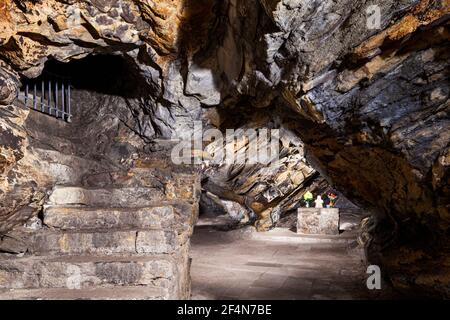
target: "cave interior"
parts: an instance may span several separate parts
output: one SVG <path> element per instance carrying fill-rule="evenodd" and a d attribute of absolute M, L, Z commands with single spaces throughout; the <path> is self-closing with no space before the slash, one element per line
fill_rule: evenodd
<path fill-rule="evenodd" d="M 368 28 L 363 6 L 354 1 L 325 1 L 319 6 L 282 1 L 161 1 L 150 6 L 138 1 L 81 3 L 52 1 L 5 1 L 7 12 L 0 5 L 0 237 L 0 299 L 80 299 L 223 299 L 276 298 L 298 299 L 374 299 L 415 297 L 450 298 L 450 221 L 449 204 L 450 158 L 449 11 L 445 1 L 377 1 L 385 14 L 378 29 Z M 224 148 L 234 154 L 249 150 L 256 139 L 196 141 L 196 121 L 206 130 L 218 132 L 270 129 L 280 133 L 268 139 L 279 147 L 278 160 L 271 164 L 212 163 L 204 157 Z M 192 148 L 186 157 L 203 161 L 175 165 L 172 152 L 186 136 Z M 320 196 L 337 195 L 336 208 L 305 208 L 307 192 L 312 192 L 317 205 Z M 366 282 L 368 266 L 381 268 L 383 290 L 371 290 Z M 59 115 L 40 103 L 64 106 Z M 72 16 L 75 9 L 83 13 L 78 20 Z M 333 234 L 318 234 L 321 229 Z M 59 3 L 53 9 L 45 5 Z"/>

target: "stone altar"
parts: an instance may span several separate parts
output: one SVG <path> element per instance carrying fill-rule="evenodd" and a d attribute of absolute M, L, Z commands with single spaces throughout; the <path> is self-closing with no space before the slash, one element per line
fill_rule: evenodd
<path fill-rule="evenodd" d="M 339 235 L 339 208 L 298 208 L 297 232 L 298 234 L 319 235 Z"/>

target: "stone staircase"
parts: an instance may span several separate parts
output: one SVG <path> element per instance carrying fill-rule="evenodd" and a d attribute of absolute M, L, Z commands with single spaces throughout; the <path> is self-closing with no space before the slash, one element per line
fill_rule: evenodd
<path fill-rule="evenodd" d="M 133 187 L 85 188 L 77 186 L 56 186 L 44 207 L 42 218 L 42 227 L 34 230 L 24 228 L 21 232 L 27 234 L 27 252 L 22 256 L 7 254 L 0 254 L 0 299 L 186 299 L 190 298 L 189 253 L 189 241 L 198 212 L 196 193 L 177 192 L 173 193 L 167 192 L 168 187 Z M 191 189 L 195 190 L 195 176 L 191 175 Z"/>
<path fill-rule="evenodd" d="M 41 203 L 34 208 L 24 208 L 29 216 L 19 220 L 4 234 L 0 234 L 0 299 L 186 299 L 190 297 L 189 254 L 190 239 L 198 212 L 200 184 L 197 172 L 193 168 L 173 165 L 168 150 L 162 149 L 157 152 L 146 152 L 141 139 L 124 127 L 115 116 L 104 116 L 106 111 L 95 107 L 91 110 L 78 110 L 70 125 L 64 122 L 37 112 L 24 113 L 24 126 L 27 135 L 26 150 L 23 160 L 24 164 L 20 175 L 25 177 L 30 190 L 37 188 L 43 194 L 47 193 L 44 206 L 40 212 Z M 30 195 L 17 191 L 17 197 L 25 198 Z"/>

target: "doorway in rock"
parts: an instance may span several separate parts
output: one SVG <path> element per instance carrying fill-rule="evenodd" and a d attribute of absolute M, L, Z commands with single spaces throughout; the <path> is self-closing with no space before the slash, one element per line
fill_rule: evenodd
<path fill-rule="evenodd" d="M 42 168 L 43 172 L 49 174 L 55 180 L 56 184 L 94 186 L 95 184 L 104 185 L 112 182 L 103 180 L 110 173 L 122 169 L 120 161 L 129 158 L 143 146 L 142 140 L 134 130 L 136 126 L 130 106 L 145 97 L 146 83 L 142 78 L 132 62 L 121 56 L 109 55 L 96 55 L 66 63 L 50 60 L 45 65 L 40 77 L 31 80 L 37 83 L 48 82 L 55 83 L 51 79 L 63 79 L 70 84 L 71 90 L 70 102 L 72 115 L 70 123 L 58 122 L 54 118 L 38 113 L 32 110 L 26 124 L 27 128 L 33 132 L 31 145 L 38 154 L 45 153 L 51 162 L 51 155 L 65 155 L 67 159 L 64 169 L 60 167 L 54 172 L 51 165 Z M 56 164 L 59 159 L 53 159 Z M 48 96 L 48 89 L 44 94 Z"/>
<path fill-rule="evenodd" d="M 383 298 L 390 294 L 384 289 L 382 298 L 379 292 L 369 290 L 366 283 L 368 275 L 363 246 L 358 241 L 359 224 L 370 213 L 362 210 L 346 199 L 344 195 L 334 190 L 306 159 L 304 145 L 281 121 L 276 123 L 270 115 L 264 118 L 264 110 L 258 110 L 257 115 L 253 114 L 239 128 L 254 127 L 279 128 L 280 146 L 279 158 L 270 164 L 228 164 L 206 167 L 203 171 L 202 190 L 199 220 L 194 230 L 191 253 L 193 259 L 191 268 L 193 299 L 352 299 Z M 321 195 L 324 205 L 334 205 L 335 209 L 324 209 L 306 208 L 305 193 L 312 192 L 314 199 Z M 246 139 L 241 149 L 251 144 L 252 139 Z M 334 200 L 333 204 L 326 201 L 327 197 Z M 251 219 L 252 214 L 256 217 L 256 221 Z M 298 210 L 304 213 L 298 216 Z"/>

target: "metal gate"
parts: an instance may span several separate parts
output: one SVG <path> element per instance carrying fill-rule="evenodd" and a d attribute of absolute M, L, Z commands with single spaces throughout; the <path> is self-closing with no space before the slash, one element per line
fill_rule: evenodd
<path fill-rule="evenodd" d="M 44 76 L 40 79 L 33 80 L 33 79 L 24 81 L 21 89 L 19 90 L 17 98 L 21 101 L 28 107 L 32 109 L 66 121 L 71 123 L 71 86 L 69 80 L 61 79 L 47 78 Z"/>

